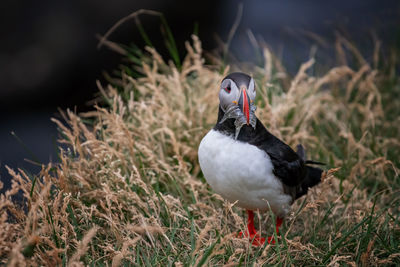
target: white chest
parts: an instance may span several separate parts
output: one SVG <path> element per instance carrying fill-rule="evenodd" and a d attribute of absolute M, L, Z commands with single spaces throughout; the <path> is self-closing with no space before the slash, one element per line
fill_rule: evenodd
<path fill-rule="evenodd" d="M 291 199 L 289 195 L 284 194 L 282 184 L 278 178 L 273 174 L 273 166 L 269 157 L 265 152 L 252 145 L 238 141 L 217 131 L 211 130 L 203 139 L 200 144 L 198 153 L 200 166 L 207 181 L 212 186 L 213 190 L 231 202 L 238 201 L 237 205 L 247 209 L 256 210 L 269 210 L 268 203 L 273 211 L 279 216 L 283 217 L 289 210 Z"/>

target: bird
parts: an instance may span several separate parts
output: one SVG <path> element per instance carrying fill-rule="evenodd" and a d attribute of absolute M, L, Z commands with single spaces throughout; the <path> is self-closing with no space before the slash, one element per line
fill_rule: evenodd
<path fill-rule="evenodd" d="M 248 219 L 247 224 L 247 231 L 238 233 L 238 236 L 247 238 L 256 246 L 264 245 L 266 240 L 257 232 L 254 225 L 254 211 L 262 212 L 270 210 L 276 215 L 276 233 L 279 234 L 279 228 L 282 224 L 285 217 L 290 211 L 290 207 L 295 200 L 307 193 L 308 189 L 320 183 L 324 170 L 310 165 L 324 164 L 316 161 L 306 160 L 305 149 L 301 144 L 297 145 L 296 152 L 288 145 L 269 132 L 255 114 L 256 108 L 255 104 L 256 90 L 254 79 L 247 74 L 240 72 L 229 73 L 222 81 L 219 90 L 219 105 L 218 118 L 214 127 L 204 136 L 199 145 L 198 152 L 199 165 L 207 182 L 215 192 L 232 203 L 247 210 Z M 273 236 L 267 238 L 268 243 L 275 243 Z"/>

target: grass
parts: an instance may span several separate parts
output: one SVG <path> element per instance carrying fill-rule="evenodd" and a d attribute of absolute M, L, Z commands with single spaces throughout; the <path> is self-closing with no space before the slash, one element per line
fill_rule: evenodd
<path fill-rule="evenodd" d="M 303 143 L 311 159 L 328 163 L 327 174 L 323 182 L 294 203 L 291 214 L 286 218 L 276 245 L 252 247 L 247 240 L 234 237 L 246 227 L 243 210 L 225 201 L 211 190 L 205 181 L 198 164 L 197 149 L 202 138 L 216 121 L 218 102 L 217 94 L 220 81 L 232 69 L 222 67 L 225 61 L 206 66 L 200 41 L 195 35 L 191 42 L 186 42 L 187 53 L 181 62 L 177 53 L 169 51 L 174 60 L 166 63 L 153 47 L 147 47 L 145 52 L 133 47 L 120 47 L 107 41 L 109 46 L 123 54 L 128 59 L 107 86 L 99 85 L 103 106 L 94 105 L 94 111 L 78 115 L 68 110 L 64 114 L 65 122 L 54 120 L 60 131 L 60 142 L 69 145 L 67 150 L 60 149 L 60 164 L 42 166 L 42 171 L 33 179 L 23 170 L 8 170 L 13 178 L 12 188 L 0 196 L 0 262 L 12 266 L 28 265 L 153 266 L 191 266 L 220 265 L 228 266 L 267 265 L 365 265 L 400 265 L 399 161 L 399 103 L 400 83 L 395 71 L 398 66 L 396 62 L 388 63 L 376 53 L 372 65 L 345 39 L 339 39 L 337 44 L 339 63 L 353 61 L 352 66 L 341 64 L 316 77 L 314 58 L 302 64 L 294 78 L 285 72 L 280 61 L 265 47 L 259 46 L 264 62 L 263 66 L 246 66 L 243 70 L 252 74 L 257 86 L 257 115 L 270 131 L 292 146 Z M 264 236 L 273 234 L 273 214 L 265 213 L 258 217 L 258 226 Z M 12 197 L 21 191 L 27 203 L 13 202 Z M 170 49 L 174 52 L 175 43 L 168 39 Z M 167 38 L 173 38 L 170 30 L 166 27 Z"/>

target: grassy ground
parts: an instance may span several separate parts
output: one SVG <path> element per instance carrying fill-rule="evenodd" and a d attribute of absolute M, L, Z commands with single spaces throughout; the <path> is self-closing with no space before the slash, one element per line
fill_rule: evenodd
<path fill-rule="evenodd" d="M 347 41 L 339 38 L 337 42 L 339 65 L 317 77 L 314 59 L 305 62 L 294 77 L 287 74 L 281 64 L 267 48 L 260 49 L 264 62 L 263 66 L 248 66 L 245 70 L 254 76 L 258 90 L 256 114 L 271 132 L 292 146 L 301 143 L 306 146 L 309 158 L 328 163 L 326 176 L 323 182 L 295 203 L 283 226 L 277 244 L 253 248 L 246 239 L 235 238 L 236 233 L 246 228 L 244 212 L 215 194 L 204 181 L 197 159 L 197 148 L 202 138 L 216 121 L 218 102 L 217 94 L 220 81 L 230 70 L 219 62 L 212 66 L 205 65 L 200 41 L 194 35 L 192 41 L 186 43 L 188 53 L 182 62 L 164 62 L 154 49 L 148 47 L 145 53 L 130 47 L 115 47 L 129 59 L 118 76 L 105 86 L 99 84 L 103 106 L 94 106 L 95 111 L 78 115 L 68 110 L 65 114 L 65 122 L 55 121 L 60 128 L 61 142 L 69 145 L 69 149 L 60 151 L 60 164 L 44 166 L 41 173 L 32 177 L 21 170 L 8 169 L 13 178 L 12 189 L 0 196 L 0 261 L 11 266 L 60 264 L 72 266 L 89 265 L 138 265 L 181 266 L 223 265 L 227 266 L 264 265 L 385 265 L 400 264 L 399 156 L 400 104 L 400 82 L 396 74 L 396 58 L 382 59 L 378 50 L 366 57 L 374 59 L 370 63 Z M 273 234 L 272 214 L 259 214 L 257 225 L 264 236 Z M 27 201 L 24 205 L 13 201 L 12 196 L 22 191 Z M 349 66 L 345 64 L 350 57 L 353 63 Z"/>

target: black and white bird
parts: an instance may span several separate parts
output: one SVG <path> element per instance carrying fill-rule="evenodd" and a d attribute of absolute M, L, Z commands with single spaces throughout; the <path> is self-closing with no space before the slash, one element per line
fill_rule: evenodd
<path fill-rule="evenodd" d="M 306 160 L 304 148 L 300 145 L 297 146 L 297 152 L 268 131 L 255 115 L 256 108 L 254 104 L 256 93 L 255 84 L 253 78 L 244 73 L 235 72 L 228 75 L 222 81 L 219 92 L 219 111 L 217 123 L 214 127 L 201 141 L 198 152 L 200 166 L 207 181 L 214 191 L 229 201 L 247 210 L 248 216 L 248 232 L 239 234 L 251 239 L 254 245 L 261 245 L 266 241 L 255 231 L 253 210 L 264 211 L 271 209 L 277 217 L 276 227 L 277 233 L 285 215 L 289 213 L 291 204 L 298 198 L 307 193 L 308 189 L 320 183 L 323 170 L 308 165 L 320 163 Z M 267 243 L 271 242 L 270 236 Z"/>

